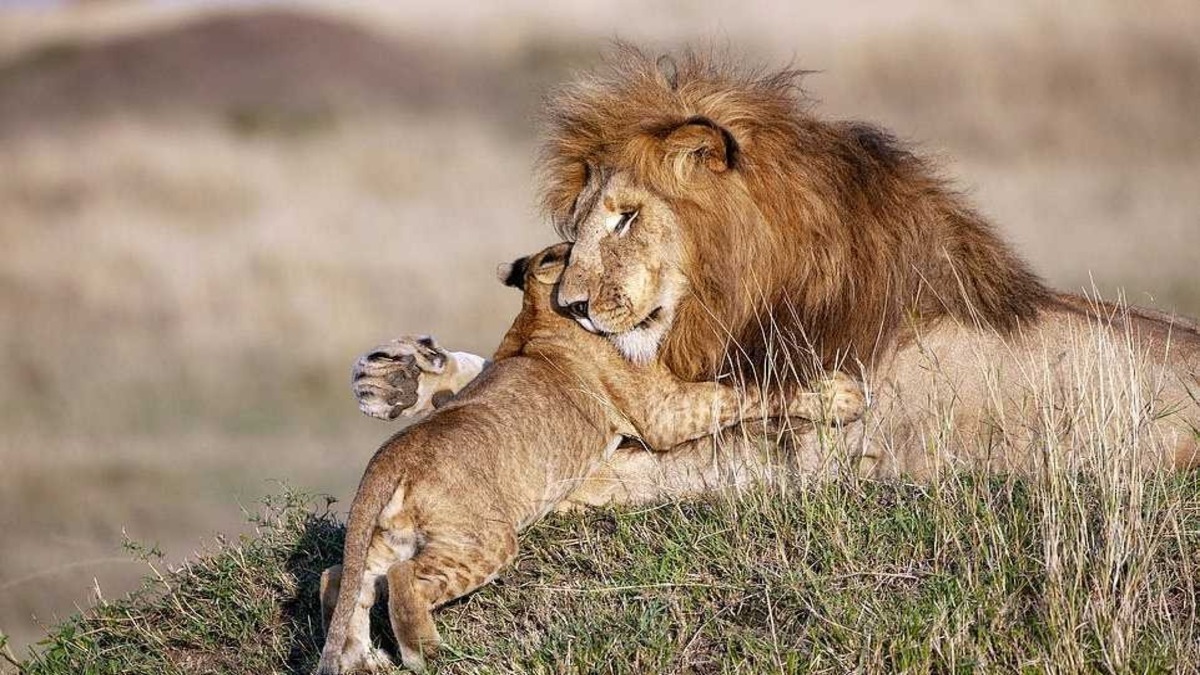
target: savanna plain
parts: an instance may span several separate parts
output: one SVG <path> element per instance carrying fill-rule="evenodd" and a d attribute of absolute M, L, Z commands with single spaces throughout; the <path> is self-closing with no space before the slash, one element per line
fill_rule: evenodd
<path fill-rule="evenodd" d="M 861 6 L 586 3 L 549 10 L 525 0 L 490 9 L 455 0 L 421 8 L 365 4 L 239 5 L 92 3 L 48 9 L 0 8 L 0 566 L 0 650 L 30 673 L 309 672 L 320 644 L 315 577 L 340 556 L 340 518 L 368 456 L 393 428 L 359 415 L 348 389 L 354 356 L 396 334 L 429 332 L 450 348 L 489 353 L 518 309 L 519 297 L 493 280 L 495 265 L 554 241 L 553 229 L 533 206 L 538 110 L 548 89 L 595 63 L 613 35 L 663 50 L 690 43 L 811 70 L 804 88 L 823 117 L 873 120 L 942 161 L 945 171 L 1054 286 L 1200 317 L 1200 16 L 1190 2 L 1021 2 L 984 6 L 934 0 Z M 1113 362 L 1088 375 L 1096 392 L 1074 438 L 1048 443 L 1045 471 L 1025 477 L 953 473 L 929 483 L 824 477 L 705 500 L 557 516 L 530 531 L 511 574 L 437 615 L 449 647 L 435 669 L 446 672 L 1164 672 L 1200 670 L 1200 478 L 1135 468 L 1129 456 L 1144 451 L 1128 364 Z"/>

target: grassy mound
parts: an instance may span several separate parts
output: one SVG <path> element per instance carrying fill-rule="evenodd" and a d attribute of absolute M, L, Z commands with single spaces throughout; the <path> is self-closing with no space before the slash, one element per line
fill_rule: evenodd
<path fill-rule="evenodd" d="M 1072 478 L 1033 481 L 959 476 L 931 485 L 832 480 L 786 490 L 766 489 L 740 497 L 552 517 L 523 536 L 523 554 L 501 580 L 437 613 L 446 646 L 434 672 L 733 672 L 1054 671 L 1168 672 L 1200 662 L 1196 575 L 1200 567 L 1200 477 L 1159 475 L 1138 483 Z M 56 627 L 21 668 L 31 674 L 311 672 L 322 644 L 315 591 L 320 570 L 339 561 L 343 530 L 321 501 L 286 491 L 268 502 L 256 519 L 258 535 L 222 545 L 183 568 L 150 578 L 143 592 L 95 608 Z"/>

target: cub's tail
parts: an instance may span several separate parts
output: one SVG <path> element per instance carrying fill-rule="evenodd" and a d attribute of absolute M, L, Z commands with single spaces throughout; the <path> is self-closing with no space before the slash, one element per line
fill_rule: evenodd
<path fill-rule="evenodd" d="M 335 607 L 317 669 L 317 675 L 336 675 L 341 672 L 341 661 L 353 615 L 358 609 L 366 568 L 367 556 L 379 517 L 386 506 L 394 499 L 401 504 L 404 496 L 397 493 L 401 476 L 394 462 L 397 446 L 404 444 L 405 432 L 401 432 L 384 444 L 371 459 L 358 488 L 348 516 L 343 557 L 342 579 Z"/>

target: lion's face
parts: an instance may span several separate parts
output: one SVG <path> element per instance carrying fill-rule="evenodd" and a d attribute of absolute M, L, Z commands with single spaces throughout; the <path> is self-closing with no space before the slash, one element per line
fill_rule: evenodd
<path fill-rule="evenodd" d="M 586 184 L 576 199 L 575 242 L 557 293 L 557 304 L 590 332 L 607 335 L 627 359 L 643 363 L 653 358 L 672 324 L 677 306 L 688 287 L 682 269 L 683 251 L 677 217 L 666 200 L 633 181 L 626 172 L 596 173 Z"/>

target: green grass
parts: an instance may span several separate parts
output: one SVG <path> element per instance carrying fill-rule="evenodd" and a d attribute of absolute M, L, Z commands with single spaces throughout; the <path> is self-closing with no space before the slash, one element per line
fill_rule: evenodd
<path fill-rule="evenodd" d="M 1200 564 L 1200 479 L 1190 475 L 1152 477 L 1138 486 L 1077 478 L 1039 481 L 958 476 L 930 485 L 852 481 L 814 482 L 786 493 L 768 487 L 736 500 L 720 498 L 635 509 L 600 510 L 550 518 L 524 535 L 522 556 L 500 581 L 436 613 L 447 647 L 432 670 L 445 673 L 604 672 L 631 673 L 686 672 L 1171 672 L 1200 664 L 1196 577 Z M 324 567 L 339 561 L 342 529 L 320 500 L 285 491 L 264 507 L 256 536 L 218 546 L 186 567 L 148 580 L 145 590 L 126 599 L 99 606 L 56 627 L 22 668 L 29 674 L 310 672 L 321 642 L 316 600 L 317 577 Z"/>

